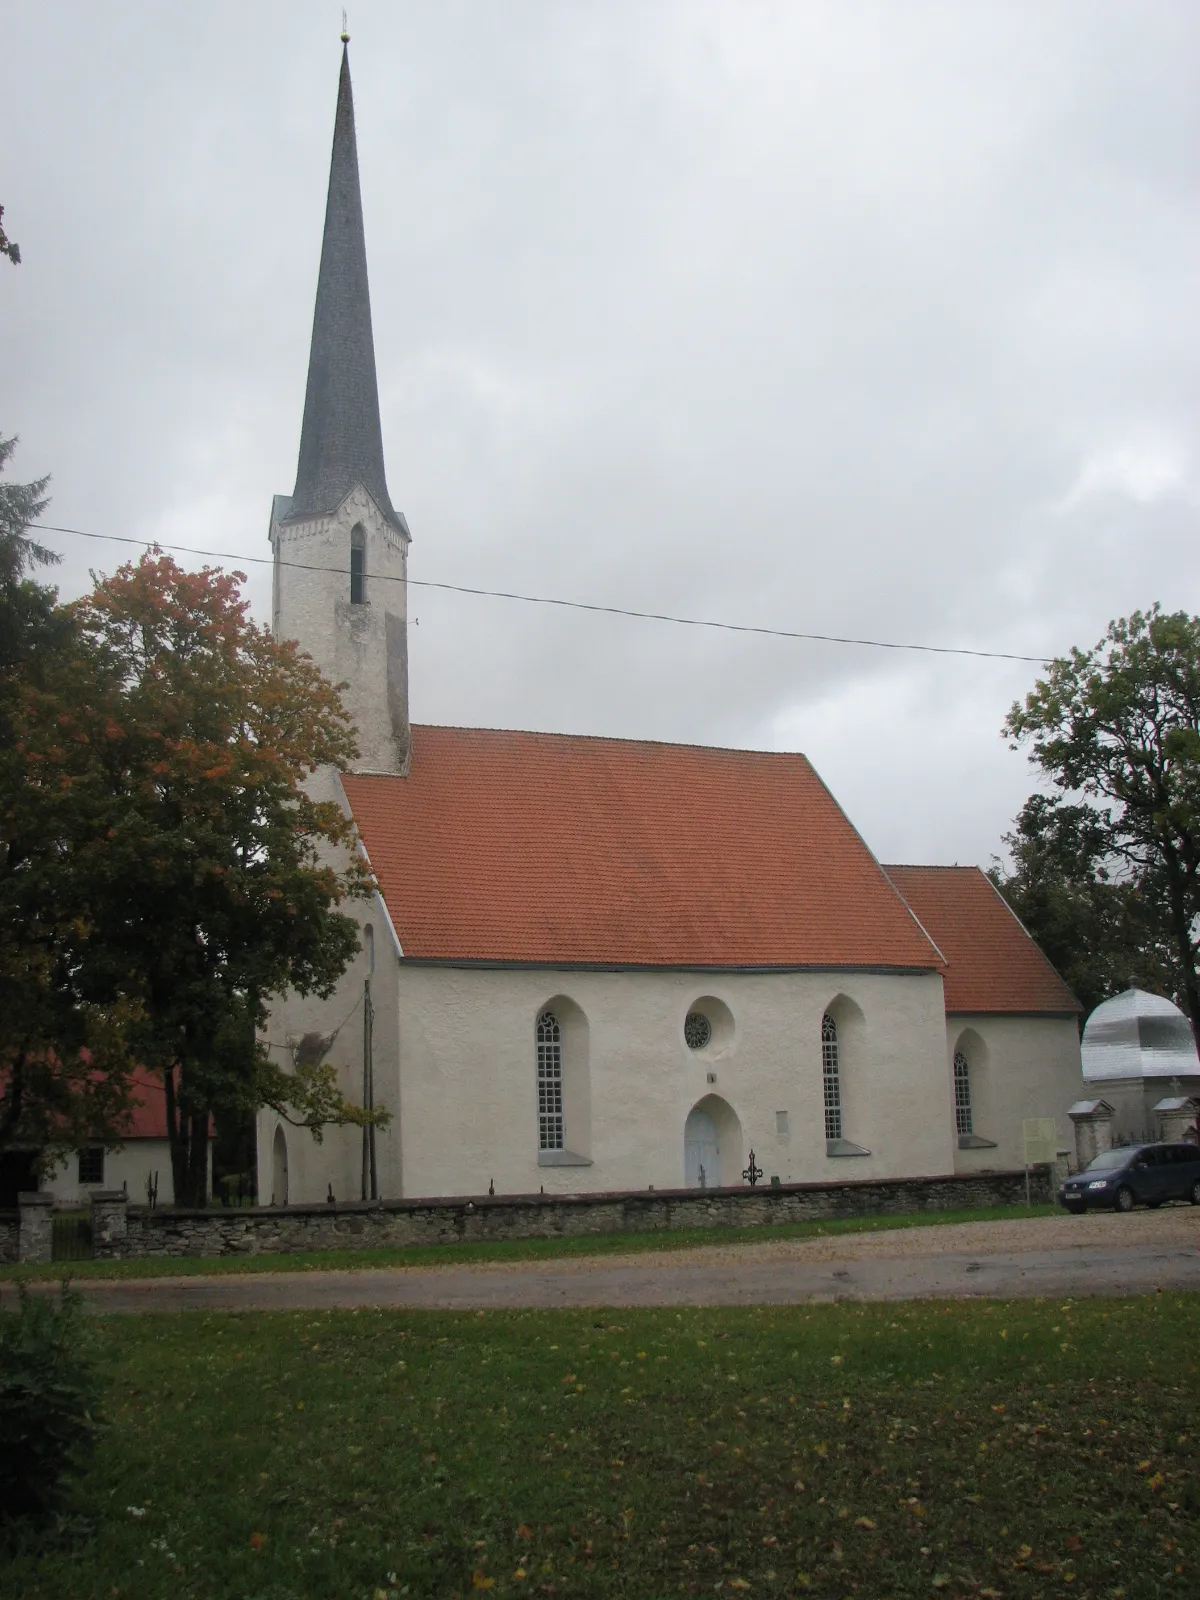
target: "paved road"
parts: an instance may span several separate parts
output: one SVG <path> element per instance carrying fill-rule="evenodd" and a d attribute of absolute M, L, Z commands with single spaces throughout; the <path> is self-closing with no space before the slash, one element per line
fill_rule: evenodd
<path fill-rule="evenodd" d="M 926 1297 L 1012 1297 L 1114 1295 L 1173 1290 L 1200 1291 L 1200 1217 L 1189 1210 L 1126 1218 L 1080 1219 L 1082 1230 L 1065 1218 L 938 1228 L 604 1259 L 588 1258 L 451 1267 L 202 1277 L 94 1283 L 84 1289 L 93 1310 L 111 1313 L 187 1310 L 294 1310 L 361 1307 L 468 1309 L 488 1308 L 790 1304 L 839 1300 L 898 1300 Z"/>

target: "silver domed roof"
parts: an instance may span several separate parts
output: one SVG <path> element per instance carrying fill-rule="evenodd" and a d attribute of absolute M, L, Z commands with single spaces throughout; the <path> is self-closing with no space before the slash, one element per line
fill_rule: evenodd
<path fill-rule="evenodd" d="M 1089 1017 L 1083 1032 L 1081 1048 L 1084 1079 L 1091 1082 L 1122 1078 L 1167 1078 L 1200 1075 L 1200 1060 L 1188 1019 L 1170 999 L 1132 988 L 1098 1006 Z"/>

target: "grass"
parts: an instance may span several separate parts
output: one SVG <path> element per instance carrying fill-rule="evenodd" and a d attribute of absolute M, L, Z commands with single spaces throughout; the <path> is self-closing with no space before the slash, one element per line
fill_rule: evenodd
<path fill-rule="evenodd" d="M 364 1270 L 635 1253 L 712 1247 L 971 1222 L 1021 1219 L 1063 1214 L 1055 1204 L 982 1208 L 892 1216 L 878 1215 L 839 1220 L 738 1228 L 720 1228 L 556 1238 L 520 1239 L 401 1248 L 308 1252 L 284 1255 L 242 1255 L 205 1258 L 183 1257 L 74 1263 L 69 1268 L 78 1281 L 191 1275 Z M 0 1265 L 0 1283 L 62 1278 L 64 1262 L 43 1265 Z"/>
<path fill-rule="evenodd" d="M 1198 1593 L 1200 1499 L 1196 1471 L 1200 1296 L 1162 1295 L 1127 1301 L 919 1303 L 635 1312 L 195 1314 L 104 1319 L 98 1326 L 111 1383 L 106 1437 L 57 1527 L 19 1535 L 0 1558 L 0 1591 L 10 1600 L 141 1600 L 255 1596 L 255 1600 L 544 1595 L 653 1599 L 675 1595 L 826 1596 L 1116 1600 Z"/>

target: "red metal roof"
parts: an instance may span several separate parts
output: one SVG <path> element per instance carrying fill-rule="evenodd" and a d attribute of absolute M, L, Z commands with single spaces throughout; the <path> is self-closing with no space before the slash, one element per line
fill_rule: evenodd
<path fill-rule="evenodd" d="M 940 957 L 805 756 L 539 733 L 415 726 L 409 777 L 345 775 L 345 790 L 406 957 L 420 960 L 710 968 L 837 967 L 939 969 Z"/>
<path fill-rule="evenodd" d="M 884 869 L 948 961 L 943 979 L 947 1013 L 1075 1014 L 1083 1008 L 984 873 L 977 867 L 940 867 L 888 865 Z"/>

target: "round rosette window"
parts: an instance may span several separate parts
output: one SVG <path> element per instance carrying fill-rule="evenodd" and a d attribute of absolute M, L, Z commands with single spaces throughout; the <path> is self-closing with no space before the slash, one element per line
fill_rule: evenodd
<path fill-rule="evenodd" d="M 734 1019 L 727 1004 L 712 994 L 695 996 L 683 1016 L 683 1041 L 688 1051 L 700 1054 L 710 1063 L 729 1054 L 735 1043 Z"/>
<path fill-rule="evenodd" d="M 700 1050 L 706 1048 L 712 1040 L 712 1025 L 708 1016 L 703 1011 L 693 1010 L 686 1015 L 684 1026 L 684 1035 L 686 1043 L 691 1050 Z"/>

